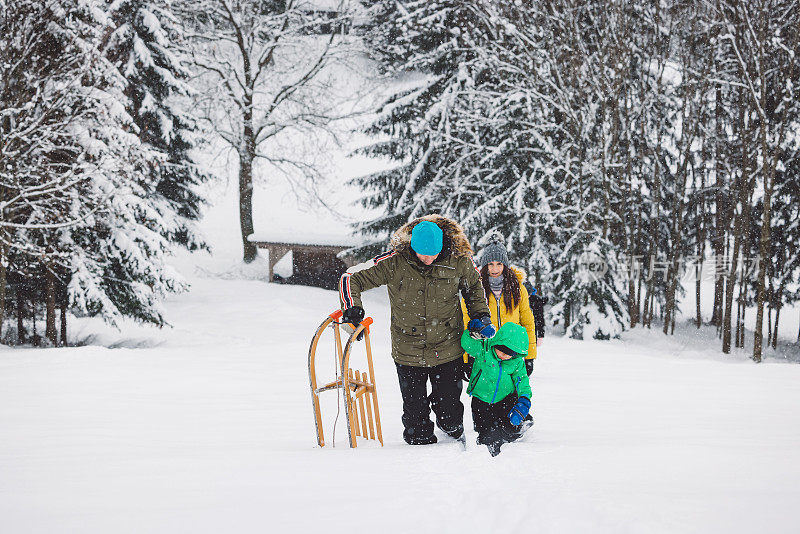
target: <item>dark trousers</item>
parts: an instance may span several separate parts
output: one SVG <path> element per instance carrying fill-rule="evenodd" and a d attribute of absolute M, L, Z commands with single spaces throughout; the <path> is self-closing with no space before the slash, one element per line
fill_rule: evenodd
<path fill-rule="evenodd" d="M 463 432 L 463 417 L 464 407 L 460 399 L 462 388 L 463 366 L 461 358 L 450 362 L 432 367 L 416 367 L 396 364 L 403 404 L 402 422 L 404 427 L 403 438 L 410 444 L 427 442 L 433 435 L 434 426 L 430 419 L 430 410 L 434 411 L 437 426 L 455 438 Z M 429 397 L 427 391 L 427 383 L 430 379 L 432 392 Z"/>
<path fill-rule="evenodd" d="M 511 393 L 504 399 L 494 404 L 487 403 L 473 396 L 471 406 L 475 431 L 478 433 L 478 443 L 483 444 L 514 441 L 521 436 L 520 428 L 511 424 L 508 414 L 516 403 L 518 397 L 515 393 Z"/>

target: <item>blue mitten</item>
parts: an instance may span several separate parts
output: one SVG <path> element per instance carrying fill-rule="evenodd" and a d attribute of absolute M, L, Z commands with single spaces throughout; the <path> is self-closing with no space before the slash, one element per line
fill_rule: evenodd
<path fill-rule="evenodd" d="M 517 402 L 508 414 L 511 424 L 518 427 L 529 413 L 531 406 L 531 402 L 529 398 L 520 396 Z"/>
<path fill-rule="evenodd" d="M 470 336 L 476 339 L 488 339 L 493 337 L 496 332 L 494 327 L 491 322 L 491 318 L 487 315 L 470 320 L 467 326 L 468 331 L 470 332 Z"/>

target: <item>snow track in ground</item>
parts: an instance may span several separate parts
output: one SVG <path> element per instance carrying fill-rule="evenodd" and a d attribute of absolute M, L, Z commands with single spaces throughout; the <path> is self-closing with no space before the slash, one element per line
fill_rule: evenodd
<path fill-rule="evenodd" d="M 175 533 L 351 531 L 355 521 L 383 533 L 396 532 L 800 532 L 796 503 L 800 500 L 800 366 L 771 361 L 757 366 L 739 355 L 727 359 L 689 337 L 663 341 L 658 334 L 631 333 L 622 341 L 584 343 L 549 336 L 542 346 L 533 379 L 535 425 L 523 442 L 507 445 L 496 459 L 476 444 L 470 427 L 466 454 L 452 440 L 425 447 L 409 447 L 401 441 L 401 403 L 394 366 L 389 356 L 388 302 L 382 290 L 365 293 L 365 309 L 375 318 L 372 341 L 386 447 L 365 443 L 356 450 L 346 448 L 346 428 L 340 415 L 335 448 L 316 449 L 306 370 L 307 345 L 317 325 L 337 304 L 336 292 L 251 281 L 196 279 L 191 292 L 166 303 L 172 330 L 134 329 L 102 338 L 120 348 L 93 347 L 0 351 L 0 531 L 4 533 Z M 327 392 L 325 417 L 328 442 L 336 409 L 335 395 Z M 324 355 L 330 339 L 322 339 L 319 374 L 333 373 L 333 362 Z"/>

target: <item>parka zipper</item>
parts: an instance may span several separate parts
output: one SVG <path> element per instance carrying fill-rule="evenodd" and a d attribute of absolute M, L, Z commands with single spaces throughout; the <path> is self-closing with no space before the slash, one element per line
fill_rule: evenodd
<path fill-rule="evenodd" d="M 477 384 L 477 383 L 482 372 L 482 369 L 479 369 L 475 376 L 471 379 L 468 385 L 466 393 L 470 396 L 472 392 Z"/>
<path fill-rule="evenodd" d="M 502 364 L 499 360 L 498 363 L 498 376 L 494 393 L 491 401 L 490 404 L 494 404 L 499 387 L 500 382 L 503 372 L 502 368 Z"/>

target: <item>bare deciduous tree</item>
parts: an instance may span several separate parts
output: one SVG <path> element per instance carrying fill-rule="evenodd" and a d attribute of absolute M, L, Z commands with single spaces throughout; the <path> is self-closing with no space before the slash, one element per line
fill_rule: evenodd
<path fill-rule="evenodd" d="M 188 2 L 182 9 L 185 17 L 193 26 L 190 36 L 194 44 L 193 60 L 201 75 L 198 103 L 202 116 L 210 127 L 238 157 L 240 226 L 245 262 L 254 261 L 257 248 L 247 239 L 253 232 L 253 181 L 257 169 L 273 175 L 277 173 L 301 186 L 314 182 L 324 171 L 309 155 L 322 136 L 332 133 L 331 125 L 342 116 L 329 89 L 333 81 L 329 67 L 344 48 L 340 31 L 346 27 L 347 17 L 343 1 L 333 13 L 335 18 L 321 18 L 311 2 L 299 0 L 260 2 L 237 0 L 204 0 Z"/>

